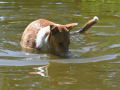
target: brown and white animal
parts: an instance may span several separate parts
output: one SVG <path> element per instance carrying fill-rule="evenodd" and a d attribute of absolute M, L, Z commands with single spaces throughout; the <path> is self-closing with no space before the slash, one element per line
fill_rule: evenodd
<path fill-rule="evenodd" d="M 43 19 L 41 19 L 34 21 L 28 25 L 24 32 L 22 36 L 21 43 L 23 47 L 28 48 L 32 48 L 37 49 L 42 51 L 46 51 L 52 53 L 56 55 L 62 56 L 67 54 L 68 52 L 68 50 L 70 42 L 70 33 L 72 34 L 77 33 L 82 33 L 89 29 L 90 27 L 98 21 L 98 18 L 97 17 L 93 17 L 95 18 L 91 20 L 86 23 L 84 27 L 80 30 L 75 32 L 71 32 L 69 31 L 75 26 L 79 24 L 77 23 L 73 23 L 65 25 L 56 24 L 50 21 Z"/>

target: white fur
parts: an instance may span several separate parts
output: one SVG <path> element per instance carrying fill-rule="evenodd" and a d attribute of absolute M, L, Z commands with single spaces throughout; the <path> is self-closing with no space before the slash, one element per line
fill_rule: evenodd
<path fill-rule="evenodd" d="M 94 18 L 94 21 L 98 22 L 99 18 L 96 16 L 94 16 L 93 20 Z"/>
<path fill-rule="evenodd" d="M 50 26 L 46 26 L 48 27 L 45 27 L 40 30 L 39 31 L 36 38 L 36 46 L 41 48 L 41 50 L 46 51 L 50 50 L 49 49 L 48 36 L 49 35 L 45 32 L 49 29 L 50 29 Z"/>

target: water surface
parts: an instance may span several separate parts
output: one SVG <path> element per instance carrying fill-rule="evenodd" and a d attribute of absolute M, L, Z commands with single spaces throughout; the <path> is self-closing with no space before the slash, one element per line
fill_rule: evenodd
<path fill-rule="evenodd" d="M 12 0 L 5 0 L 0 2 L 0 90 L 44 90 L 48 89 L 53 90 L 57 90 L 55 89 L 62 90 L 64 89 L 69 90 L 119 90 L 120 88 L 120 29 L 120 13 L 119 9 L 120 1 L 118 0 L 110 0 L 106 1 L 102 0 L 101 1 L 95 0 L 68 0 L 70 1 L 62 0 L 61 1 L 55 0 L 41 0 L 43 1 L 35 0 L 16 0 L 18 1 Z M 57 23 L 63 24 L 74 23 L 78 22 L 80 26 L 83 26 L 86 22 L 94 17 L 94 16 L 98 16 L 100 20 L 97 24 L 90 28 L 88 32 L 84 34 L 71 35 L 71 42 L 69 48 L 70 53 L 68 57 L 61 57 L 53 55 L 49 53 L 39 52 L 35 50 L 23 49 L 20 44 L 22 33 L 29 23 L 37 19 L 43 18 L 51 21 Z M 71 31 L 79 30 L 81 27 L 75 27 Z"/>

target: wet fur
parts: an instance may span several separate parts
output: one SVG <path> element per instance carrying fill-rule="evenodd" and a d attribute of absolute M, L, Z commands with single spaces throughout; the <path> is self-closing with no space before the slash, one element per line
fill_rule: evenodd
<path fill-rule="evenodd" d="M 38 31 L 44 27 L 48 26 L 49 25 L 53 25 L 54 23 L 44 19 L 40 19 L 38 20 L 37 20 L 29 24 L 23 33 L 21 41 L 22 46 L 26 48 L 35 48 L 36 46 L 36 39 Z"/>
<path fill-rule="evenodd" d="M 56 24 L 47 20 L 43 19 L 38 19 L 40 20 L 37 20 L 29 24 L 27 28 L 25 30 L 22 37 L 21 42 L 22 46 L 26 48 L 32 48 L 36 49 L 34 48 L 44 51 L 49 51 L 54 54 L 62 56 L 60 55 L 65 54 L 68 52 L 69 41 L 70 42 L 69 32 L 74 26 L 78 25 L 78 23 L 74 23 L 65 25 L 62 25 Z M 59 44 L 61 43 L 62 45 Z"/>
<path fill-rule="evenodd" d="M 62 56 L 62 55 L 67 54 L 69 46 L 70 40 L 69 34 L 70 36 L 70 34 L 83 33 L 87 31 L 90 27 L 96 23 L 97 23 L 98 19 L 99 18 L 95 16 L 94 18 L 86 23 L 83 28 L 79 30 L 74 32 L 70 32 L 70 30 L 75 26 L 79 24 L 77 23 L 73 23 L 65 25 L 56 24 L 50 21 L 43 19 L 41 19 L 34 21 L 28 25 L 24 32 L 23 33 L 21 41 L 22 46 L 26 48 L 32 48 L 44 51 L 48 51 L 54 54 Z"/>

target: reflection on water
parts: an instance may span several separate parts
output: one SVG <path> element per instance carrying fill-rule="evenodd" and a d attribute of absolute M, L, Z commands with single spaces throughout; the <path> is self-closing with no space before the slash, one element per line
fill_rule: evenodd
<path fill-rule="evenodd" d="M 7 88 L 10 89 L 31 89 L 29 88 L 36 89 L 49 89 L 49 88 L 53 89 L 58 89 L 59 86 L 59 89 L 75 89 L 73 88 L 79 89 L 84 88 L 88 89 L 92 87 L 94 89 L 103 87 L 107 88 L 111 88 L 113 89 L 117 87 L 118 89 L 119 87 L 119 79 L 116 78 L 119 78 L 119 73 L 120 69 L 115 68 L 120 66 L 118 65 L 120 64 L 113 64 L 115 63 L 110 64 L 96 63 L 97 64 L 93 63 L 88 64 L 88 63 L 77 64 L 70 63 L 72 64 L 65 63 L 67 64 L 57 63 L 53 63 L 55 62 L 45 65 L 25 66 L 19 67 L 15 66 L 5 67 L 1 67 L 0 70 L 1 75 L 0 76 L 0 81 L 2 86 L 1 88 L 2 90 Z M 75 85 L 77 87 L 72 87 Z M 6 87 L 3 86 L 5 85 Z M 97 83 L 97 87 L 96 85 Z M 105 87 L 106 86 L 108 87 Z"/>
<path fill-rule="evenodd" d="M 83 90 L 81 89 L 88 90 L 90 89 L 95 90 L 120 90 L 120 85 L 119 87 L 120 82 L 119 78 L 120 78 L 119 72 L 120 72 L 120 42 L 119 37 L 120 39 L 120 21 L 119 23 L 120 15 L 119 7 L 120 1 L 118 0 L 109 0 L 105 1 L 93 0 L 71 0 L 67 1 L 63 0 L 60 1 L 52 0 L 47 1 L 45 0 L 40 1 L 36 0 L 28 0 L 30 1 L 24 0 L 5 0 L 0 2 L 0 90 L 30 90 L 59 89 L 76 90 L 74 89 Z M 94 16 L 98 16 L 100 20 L 96 25 L 89 29 L 88 33 L 83 34 L 71 35 L 71 42 L 69 48 L 69 53 L 67 57 L 61 57 L 53 55 L 49 53 L 44 52 L 40 52 L 33 49 L 22 49 L 20 43 L 22 34 L 24 30 L 30 22 L 34 21 L 34 20 L 42 18 L 47 19 L 56 23 L 65 24 L 78 22 L 81 27 L 85 24 L 88 20 L 92 19 Z M 71 31 L 79 30 L 80 27 L 75 27 Z"/>

